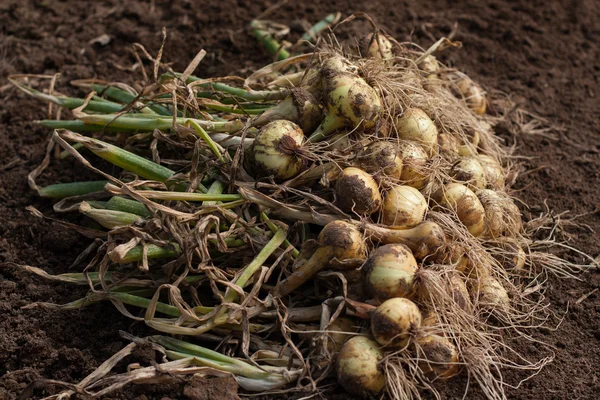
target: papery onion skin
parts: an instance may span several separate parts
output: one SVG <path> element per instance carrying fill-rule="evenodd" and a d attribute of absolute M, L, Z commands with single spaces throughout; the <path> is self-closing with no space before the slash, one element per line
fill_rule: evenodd
<path fill-rule="evenodd" d="M 257 176 L 263 177 L 272 176 L 278 180 L 283 180 L 291 178 L 300 173 L 305 167 L 305 161 L 302 156 L 302 148 L 304 137 L 303 133 L 299 126 L 290 121 L 284 120 L 277 120 L 266 125 L 261 129 L 250 148 L 251 159 L 250 160 L 252 172 Z"/>
<path fill-rule="evenodd" d="M 427 152 L 416 143 L 404 142 L 400 144 L 403 163 L 402 173 L 400 179 L 403 184 L 419 189 L 423 188 L 427 182 L 429 177 L 427 166 L 429 158 Z"/>
<path fill-rule="evenodd" d="M 380 365 L 383 355 L 378 344 L 374 341 L 364 336 L 357 336 L 348 340 L 342 347 L 337 358 L 336 369 L 338 383 L 349 393 L 365 398 L 379 395 L 385 387 L 385 375 L 382 366 Z"/>
<path fill-rule="evenodd" d="M 495 190 L 500 190 L 504 188 L 505 184 L 504 173 L 502 168 L 498 161 L 493 158 L 489 156 L 481 153 L 478 157 L 479 160 L 484 169 L 487 184 L 486 187 Z"/>
<path fill-rule="evenodd" d="M 422 354 L 425 360 L 418 362 L 422 371 L 436 379 L 447 379 L 455 375 L 459 369 L 459 363 L 458 351 L 455 345 L 442 335 L 433 334 L 421 337 L 417 339 L 417 343 Z"/>
<path fill-rule="evenodd" d="M 503 193 L 488 189 L 483 189 L 476 192 L 477 195 L 485 210 L 486 216 L 486 228 L 485 235 L 492 238 L 497 238 L 503 236 L 515 237 L 522 231 L 522 221 L 520 211 L 513 201 L 511 197 Z"/>
<path fill-rule="evenodd" d="M 361 168 L 370 173 L 377 173 L 393 179 L 400 179 L 402 173 L 403 165 L 401 150 L 396 144 L 388 141 L 380 141 L 369 144 L 358 156 L 358 163 L 360 164 Z"/>
<path fill-rule="evenodd" d="M 294 88 L 289 95 L 277 105 L 264 112 L 254 121 L 254 125 L 258 126 L 262 126 L 270 122 L 277 120 L 288 120 L 297 124 L 305 132 L 313 132 L 323 119 L 323 113 L 317 101 L 309 91 L 303 88 Z"/>
<path fill-rule="evenodd" d="M 401 139 L 413 141 L 421 145 L 431 154 L 437 151 L 438 130 L 435 124 L 425 111 L 419 108 L 408 108 L 396 119 L 395 124 L 398 136 Z"/>
<path fill-rule="evenodd" d="M 419 224 L 424 220 L 428 207 L 427 201 L 423 195 L 416 189 L 407 185 L 392 185 L 390 189 L 385 195 L 383 199 L 382 212 L 382 223 L 395 229 L 400 229 L 411 228 Z"/>
<path fill-rule="evenodd" d="M 413 286 L 416 273 L 418 269 L 418 265 L 411 251 L 407 246 L 400 244 L 383 245 L 372 251 L 367 262 L 362 269 L 366 288 L 368 293 L 377 300 L 383 301 L 391 298 L 400 297 L 409 297 L 414 290 Z"/>
<path fill-rule="evenodd" d="M 485 211 L 482 204 L 473 191 L 466 186 L 458 183 L 448 183 L 436 196 L 438 201 L 445 207 L 455 212 L 458 218 L 466 227 L 471 234 L 476 237 L 482 235 L 485 230 Z"/>
<path fill-rule="evenodd" d="M 352 167 L 344 168 L 342 175 L 338 180 L 336 184 L 337 204 L 344 211 L 349 212 L 353 212 L 360 215 L 366 215 L 371 214 L 378 210 L 381 205 L 382 200 L 378 185 L 370 174 L 358 168 Z"/>
<path fill-rule="evenodd" d="M 475 291 L 472 295 L 476 300 L 479 307 L 490 309 L 499 309 L 505 312 L 510 306 L 510 298 L 507 291 L 497 279 L 491 276 L 485 276 L 477 280 L 473 287 Z"/>
<path fill-rule="evenodd" d="M 473 157 L 464 157 L 454 164 L 450 171 L 450 175 L 460 182 L 465 184 L 473 190 L 476 189 L 481 189 L 485 188 L 486 184 L 485 170 L 477 158 Z"/>
<path fill-rule="evenodd" d="M 411 339 L 415 337 L 421 325 L 422 317 L 417 305 L 410 300 L 405 298 L 392 298 L 383 303 L 373 312 L 371 320 L 371 331 L 376 341 L 381 345 L 393 348 L 403 348 L 407 346 Z"/>

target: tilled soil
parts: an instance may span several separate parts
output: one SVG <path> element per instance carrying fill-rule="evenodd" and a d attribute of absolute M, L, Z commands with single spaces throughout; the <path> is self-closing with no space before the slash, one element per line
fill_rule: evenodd
<path fill-rule="evenodd" d="M 140 72 L 129 70 L 137 62 L 130 48 L 137 41 L 155 54 L 162 42 L 161 27 L 167 27 L 168 38 L 163 59 L 173 61 L 173 68 L 181 71 L 202 47 L 209 53 L 195 72 L 202 76 L 235 74 L 244 75 L 272 60 L 245 30 L 249 21 L 276 3 L 226 0 L 214 1 L 23 1 L 3 0 L 0 4 L 0 264 L 0 399 L 15 399 L 31 380 L 42 377 L 76 383 L 126 344 L 117 331 L 122 330 L 141 335 L 149 332 L 143 325 L 124 318 L 109 304 L 98 305 L 79 312 L 51 312 L 21 308 L 34 301 L 64 303 L 82 296 L 86 290 L 47 282 L 16 271 L 10 263 L 37 265 L 52 273 L 64 273 L 89 241 L 57 224 L 34 218 L 24 208 L 31 205 L 52 216 L 51 202 L 36 198 L 26 184 L 27 173 L 41 162 L 50 132 L 31 123 L 47 114 L 46 106 L 21 94 L 7 84 L 6 76 L 13 73 L 60 74 L 59 90 L 72 94 L 83 94 L 67 87 L 68 80 L 94 77 L 128 82 L 141 77 Z M 561 134 L 543 135 L 522 134 L 515 136 L 500 127 L 497 132 L 518 149 L 525 171 L 516 182 L 522 200 L 532 208 L 523 210 L 525 218 L 538 215 L 546 206 L 558 213 L 569 211 L 563 218 L 579 217 L 566 230 L 572 237 L 572 245 L 596 258 L 600 253 L 600 241 L 594 232 L 600 231 L 599 198 L 600 188 L 600 83 L 600 4 L 590 0 L 554 1 L 515 1 L 483 0 L 469 4 L 444 0 L 351 2 L 334 0 L 312 4 L 288 1 L 273 10 L 269 18 L 298 28 L 303 20 L 311 24 L 332 12 L 365 12 L 400 41 L 414 41 L 427 48 L 436 39 L 455 31 L 454 39 L 464 42 L 463 49 L 447 51 L 441 60 L 463 70 L 497 96 L 508 95 L 519 104 L 549 121 Z M 508 396 L 515 399 L 600 399 L 600 293 L 578 300 L 600 286 L 598 270 L 582 275 L 582 281 L 550 279 L 547 294 L 561 323 L 558 329 L 542 329 L 536 336 L 554 346 L 555 361 Z M 133 386 L 116 393 L 113 398 L 234 398 L 230 383 L 220 380 L 210 384 L 204 381 L 158 386 Z M 44 174 L 42 183 L 91 178 L 73 161 L 54 162 Z M 529 357 L 549 355 L 536 345 L 515 343 L 516 349 Z M 462 394 L 462 379 L 446 383 L 448 399 Z M 524 375 L 507 371 L 507 381 L 515 386 Z M 104 46 L 92 41 L 105 33 L 112 39 Z M 483 398 L 476 389 L 470 398 Z M 39 389 L 36 397 L 49 393 Z"/>

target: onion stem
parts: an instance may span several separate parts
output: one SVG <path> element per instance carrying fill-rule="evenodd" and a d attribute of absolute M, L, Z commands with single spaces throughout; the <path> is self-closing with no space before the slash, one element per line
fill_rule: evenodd
<path fill-rule="evenodd" d="M 107 202 L 105 206 L 106 209 L 126 212 L 138 215 L 145 218 L 149 218 L 153 215 L 146 207 L 143 203 L 133 200 L 118 196 L 113 196 Z"/>
<path fill-rule="evenodd" d="M 270 220 L 265 212 L 261 212 L 260 217 L 261 215 L 261 220 L 266 223 L 267 227 L 275 234 L 278 230 L 279 229 L 276 224 L 275 224 Z M 287 247 L 291 247 L 293 248 L 291 252 L 293 258 L 299 257 L 298 256 L 300 252 L 291 244 L 288 239 L 284 239 L 283 244 Z"/>
<path fill-rule="evenodd" d="M 121 226 L 127 226 L 141 221 L 144 219 L 138 215 L 126 212 L 113 210 L 99 209 L 92 208 L 88 202 L 82 202 L 79 208 L 80 212 L 98 222 L 99 224 L 108 229 L 112 229 Z"/>
<path fill-rule="evenodd" d="M 38 193 L 41 197 L 61 199 L 64 198 L 83 195 L 91 193 L 104 191 L 104 186 L 109 182 L 104 180 L 102 181 L 92 181 L 80 182 L 62 183 L 49 185 L 40 189 Z"/>
<path fill-rule="evenodd" d="M 290 53 L 266 30 L 262 29 L 261 22 L 257 20 L 253 20 L 250 25 L 253 34 L 259 41 L 267 50 L 271 55 L 277 55 L 278 60 L 282 60 L 286 59 L 290 57 Z"/>
<path fill-rule="evenodd" d="M 331 24 L 337 22 L 335 21 L 339 19 L 340 13 L 333 14 L 328 14 L 325 18 L 318 22 L 314 25 L 302 36 L 302 40 L 310 42 L 314 42 L 317 36 Z"/>

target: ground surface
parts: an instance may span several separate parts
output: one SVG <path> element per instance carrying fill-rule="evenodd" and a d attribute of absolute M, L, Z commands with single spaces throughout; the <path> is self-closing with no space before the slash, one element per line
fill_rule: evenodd
<path fill-rule="evenodd" d="M 169 35 L 165 59 L 173 61 L 175 69 L 182 70 L 201 47 L 209 53 L 196 72 L 200 75 L 244 74 L 271 60 L 244 30 L 250 19 L 260 14 L 271 2 L 221 0 L 217 1 L 20 1 L 4 0 L 0 4 L 0 231 L 0 299 L 0 399 L 13 399 L 33 378 L 42 377 L 77 382 L 124 345 L 117 332 L 121 329 L 143 335 L 145 328 L 121 317 L 110 304 L 93 307 L 83 312 L 50 313 L 38 310 L 21 310 L 21 306 L 39 300 L 63 303 L 81 296 L 84 292 L 36 279 L 5 266 L 7 261 L 41 266 L 51 273 L 63 273 L 88 242 L 57 225 L 32 218 L 24 208 L 31 204 L 48 213 L 52 204 L 34 197 L 26 183 L 27 173 L 41 161 L 49 132 L 30 123 L 45 116 L 45 106 L 8 88 L 5 76 L 12 73 L 62 73 L 60 86 L 64 91 L 70 79 L 97 77 L 128 82 L 133 74 L 127 70 L 135 61 L 129 47 L 136 41 L 156 52 L 161 41 L 160 29 L 166 25 Z M 522 135 L 514 138 L 526 168 L 542 168 L 521 177 L 516 184 L 524 201 L 539 210 L 545 201 L 556 212 L 568 210 L 589 227 L 571 228 L 575 246 L 596 257 L 600 252 L 600 242 L 595 232 L 600 232 L 600 126 L 600 82 L 600 6 L 595 1 L 510 1 L 484 0 L 475 2 L 386 0 L 367 2 L 330 1 L 312 5 L 291 0 L 274 11 L 270 18 L 283 22 L 305 20 L 314 23 L 328 13 L 365 11 L 400 41 L 413 40 L 426 47 L 457 25 L 456 39 L 463 41 L 463 50 L 445 53 L 444 61 L 458 66 L 487 87 L 510 93 L 527 108 L 564 129 L 564 136 L 558 140 Z M 575 305 L 576 299 L 600 286 L 600 273 L 592 271 L 580 282 L 551 279 L 548 292 L 556 313 L 563 314 L 570 308 L 558 330 L 540 332 L 540 336 L 555 347 L 556 361 L 509 396 L 516 399 L 592 399 L 600 397 L 600 292 Z M 117 398 L 158 398 L 183 395 L 181 386 L 131 388 L 116 394 Z M 224 398 L 226 383 L 201 384 L 185 392 L 193 398 Z M 80 169 L 68 173 L 67 162 L 58 167 L 56 162 L 43 177 L 48 182 L 73 180 Z M 105 47 L 88 42 L 105 33 L 113 39 Z M 448 398 L 460 394 L 458 383 L 449 384 Z M 519 374 L 508 373 L 509 383 L 518 383 Z M 534 346 L 519 349 L 527 354 L 536 353 Z"/>

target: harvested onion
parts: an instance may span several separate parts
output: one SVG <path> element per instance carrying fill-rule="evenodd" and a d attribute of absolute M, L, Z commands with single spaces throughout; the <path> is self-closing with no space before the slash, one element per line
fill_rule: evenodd
<path fill-rule="evenodd" d="M 378 343 L 382 345 L 397 348 L 403 348 L 407 346 L 411 339 L 415 337 L 421 325 L 422 316 L 417 305 L 410 300 L 405 298 L 393 298 L 386 301 L 376 308 L 371 317 L 371 329 L 373 336 Z"/>
<path fill-rule="evenodd" d="M 417 189 L 421 189 L 427 182 L 429 175 L 427 169 L 427 165 L 429 158 L 425 150 L 415 143 L 407 142 L 400 143 L 401 155 L 403 163 L 402 173 L 400 177 L 401 181 L 406 185 L 411 186 Z"/>
<path fill-rule="evenodd" d="M 473 191 L 464 185 L 457 183 L 451 183 L 444 186 L 440 193 L 438 193 L 437 198 L 441 205 L 455 212 L 458 218 L 466 227 L 472 235 L 477 237 L 484 233 L 485 229 L 485 211 L 480 201 Z"/>
<path fill-rule="evenodd" d="M 341 209 L 347 212 L 353 212 L 362 215 L 368 215 L 378 210 L 382 201 L 381 195 L 377 184 L 371 175 L 358 168 L 352 167 L 348 167 L 343 170 L 342 175 L 338 180 L 336 185 L 337 203 Z"/>
<path fill-rule="evenodd" d="M 365 57 L 377 59 L 388 60 L 393 58 L 392 48 L 392 44 L 390 40 L 386 36 L 386 35 L 379 32 L 375 32 L 377 33 L 370 34 L 362 38 L 360 42 L 360 52 L 363 57 Z"/>
<path fill-rule="evenodd" d="M 501 166 L 497 160 L 487 155 L 479 155 L 478 158 L 480 162 L 484 169 L 486 179 L 487 187 L 496 190 L 503 189 L 505 185 L 504 174 L 503 170 Z"/>
<path fill-rule="evenodd" d="M 482 189 L 476 193 L 485 211 L 486 228 L 485 235 L 494 238 L 504 236 L 516 236 L 522 230 L 522 223 L 520 211 L 509 196 L 503 193 L 488 189 Z"/>
<path fill-rule="evenodd" d="M 335 220 L 327 224 L 320 233 L 318 238 L 319 246 L 312 255 L 305 263 L 301 265 L 289 276 L 276 287 L 274 291 L 274 296 L 285 296 L 300 286 L 326 266 L 331 266 L 339 268 L 347 267 L 355 267 L 357 263 L 362 263 L 366 257 L 366 247 L 361 233 L 352 225 L 346 222 L 339 220 Z"/>
<path fill-rule="evenodd" d="M 257 135 L 250 149 L 251 170 L 258 176 L 274 176 L 275 179 L 280 180 L 288 179 L 293 177 L 300 173 L 304 168 L 305 162 L 302 156 L 302 147 L 304 135 L 300 127 L 291 121 L 283 120 L 276 120 L 264 126 Z"/>
<path fill-rule="evenodd" d="M 469 108 L 479 115 L 483 115 L 486 111 L 487 103 L 485 93 L 481 87 L 473 81 L 465 74 L 459 72 L 449 73 L 448 78 L 455 84 L 455 88 L 466 103 Z"/>
<path fill-rule="evenodd" d="M 337 379 L 340 385 L 349 393 L 365 398 L 375 396 L 381 393 L 385 387 L 385 375 L 383 369 L 380 365 L 380 362 L 383 357 L 382 351 L 376 342 L 364 336 L 357 336 L 348 340 L 342 347 L 338 355 L 336 367 Z"/>
<path fill-rule="evenodd" d="M 411 251 L 405 245 L 399 244 L 383 245 L 373 251 L 362 270 L 365 278 L 365 283 L 367 291 L 371 296 L 381 301 L 397 297 L 408 297 L 414 290 L 413 286 L 414 280 L 418 267 L 417 263 Z"/>
<path fill-rule="evenodd" d="M 485 170 L 476 157 L 464 157 L 453 165 L 450 171 L 450 175 L 460 182 L 465 184 L 472 189 L 483 189 L 486 185 Z"/>
<path fill-rule="evenodd" d="M 446 237 L 441 227 L 433 221 L 426 221 L 410 229 L 392 229 L 370 224 L 365 227 L 365 234 L 385 244 L 403 244 L 410 248 L 415 258 L 422 259 L 426 257 L 435 255 L 443 249 L 446 245 Z"/>
<path fill-rule="evenodd" d="M 387 141 L 373 142 L 365 148 L 358 156 L 358 162 L 364 171 L 371 173 L 379 173 L 394 179 L 400 179 L 402 172 L 403 164 L 401 150 L 396 144 Z"/>
<path fill-rule="evenodd" d="M 356 128 L 360 124 L 366 129 L 372 128 L 378 119 L 381 108 L 381 103 L 378 95 L 374 88 L 368 85 L 366 81 L 360 77 L 352 74 L 343 73 L 336 75 L 330 76 L 326 78 L 325 86 L 325 102 L 328 112 L 323 121 L 313 133 L 308 140 L 312 142 L 316 142 L 322 140 L 335 130 L 344 127 Z"/>
<path fill-rule="evenodd" d="M 428 207 L 427 201 L 423 195 L 416 189 L 410 186 L 404 185 L 393 185 L 389 191 L 384 196 L 381 215 L 382 215 L 382 223 L 393 228 L 401 229 L 414 227 L 423 221 Z"/>
<path fill-rule="evenodd" d="M 458 352 L 456 346 L 444 336 L 436 334 L 432 334 L 418 338 L 417 343 L 419 350 L 424 360 L 419 363 L 421 370 L 434 379 L 447 379 L 453 376 L 457 373 L 459 368 L 458 359 Z"/>
<path fill-rule="evenodd" d="M 430 154 L 436 150 L 438 133 L 437 127 L 428 115 L 422 110 L 418 108 L 409 108 L 400 116 L 395 120 L 395 125 L 399 138 L 416 142 L 423 146 Z"/>
<path fill-rule="evenodd" d="M 301 129 L 305 132 L 312 132 L 320 123 L 322 119 L 322 111 L 318 103 L 312 94 L 304 88 L 293 88 L 289 96 L 275 106 L 266 111 L 257 118 L 253 123 L 257 126 L 261 126 L 276 120 L 288 120 L 298 124 Z"/>
<path fill-rule="evenodd" d="M 491 309 L 497 309 L 506 310 L 510 304 L 510 299 L 506 290 L 498 280 L 493 277 L 488 275 L 476 280 L 476 283 L 473 288 L 475 291 L 472 296 L 477 299 L 479 307 Z"/>

